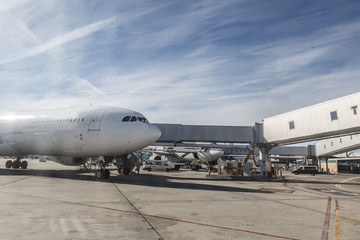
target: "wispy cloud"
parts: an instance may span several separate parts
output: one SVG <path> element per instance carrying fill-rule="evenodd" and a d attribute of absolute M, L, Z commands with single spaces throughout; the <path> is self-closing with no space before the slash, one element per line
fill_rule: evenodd
<path fill-rule="evenodd" d="M 0 26 L 0 99 L 3 109 L 23 109 L 59 107 L 81 105 L 113 105 L 125 107 L 143 112 L 151 121 L 190 124 L 248 125 L 265 117 L 358 91 L 357 77 L 360 52 L 356 41 L 360 36 L 360 4 L 354 2 L 350 7 L 337 8 L 336 14 L 319 4 L 307 0 L 300 5 L 286 1 L 271 2 L 267 1 L 173 1 L 166 3 L 158 1 L 93 1 L 80 1 L 75 4 L 66 2 L 29 1 L 5 2 L 1 5 Z"/>
<path fill-rule="evenodd" d="M 108 27 L 116 25 L 120 22 L 120 17 L 113 17 L 108 19 L 107 19 L 88 25 L 84 27 L 78 28 L 70 32 L 63 35 L 57 37 L 51 40 L 41 44 L 24 52 L 18 53 L 11 57 L 1 60 L 0 59 L 0 64 L 11 62 L 21 59 L 39 54 L 75 40 L 88 36 L 98 31 L 103 30 Z"/>
<path fill-rule="evenodd" d="M 31 0 L 10 0 L 12 1 L 4 0 L 0 0 L 0 11 L 9 10 L 20 6 L 28 2 L 33 1 Z"/>

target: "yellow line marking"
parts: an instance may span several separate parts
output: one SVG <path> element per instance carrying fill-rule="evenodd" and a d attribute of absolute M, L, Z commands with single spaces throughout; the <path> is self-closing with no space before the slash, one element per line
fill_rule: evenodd
<path fill-rule="evenodd" d="M 334 229 L 335 227 L 334 232 L 334 240 L 341 240 L 341 234 L 340 236 L 341 231 L 340 224 L 339 214 L 340 210 L 336 209 L 335 212 L 335 218 Z"/>

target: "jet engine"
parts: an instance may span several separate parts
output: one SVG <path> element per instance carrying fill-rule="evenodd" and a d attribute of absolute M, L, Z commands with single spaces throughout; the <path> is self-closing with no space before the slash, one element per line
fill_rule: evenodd
<path fill-rule="evenodd" d="M 87 159 L 85 158 L 79 158 L 69 157 L 53 156 L 49 156 L 50 160 L 61 164 L 64 165 L 74 166 L 78 166 L 84 163 Z"/>

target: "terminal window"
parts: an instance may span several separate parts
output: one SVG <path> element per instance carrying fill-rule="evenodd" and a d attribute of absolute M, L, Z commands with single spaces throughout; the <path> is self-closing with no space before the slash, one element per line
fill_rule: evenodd
<path fill-rule="evenodd" d="M 290 130 L 295 129 L 295 126 L 294 121 L 290 121 L 292 122 L 289 122 L 289 126 Z"/>
<path fill-rule="evenodd" d="M 334 111 L 330 113 L 331 117 L 332 122 L 333 121 L 338 119 L 337 115 L 337 111 Z"/>

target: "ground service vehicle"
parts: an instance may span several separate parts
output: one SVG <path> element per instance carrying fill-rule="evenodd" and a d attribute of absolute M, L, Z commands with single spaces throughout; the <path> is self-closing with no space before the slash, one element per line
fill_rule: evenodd
<path fill-rule="evenodd" d="M 291 172 L 297 175 L 301 173 L 302 174 L 309 174 L 314 175 L 318 173 L 318 167 L 316 166 L 301 166 Z"/>
<path fill-rule="evenodd" d="M 164 170 L 168 172 L 171 170 L 174 170 L 174 163 L 168 162 L 169 161 L 155 160 L 146 160 L 143 164 L 143 170 L 151 171 L 153 170 L 157 170 L 159 171 Z"/>

